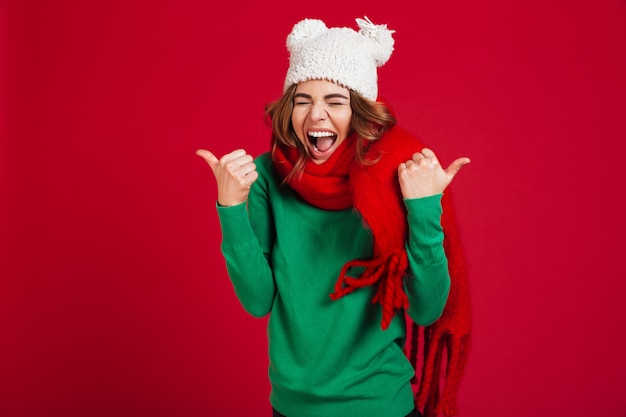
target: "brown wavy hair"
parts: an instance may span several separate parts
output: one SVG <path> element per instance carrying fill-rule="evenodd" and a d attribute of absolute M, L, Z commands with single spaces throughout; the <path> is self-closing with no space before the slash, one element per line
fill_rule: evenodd
<path fill-rule="evenodd" d="M 396 119 L 385 104 L 381 102 L 376 102 L 366 99 L 353 90 L 349 90 L 352 113 L 350 125 L 350 134 L 354 132 L 357 134 L 356 149 L 356 159 L 359 163 L 372 164 L 377 161 L 366 158 L 366 152 L 369 144 L 379 139 L 382 135 L 396 124 Z M 286 90 L 282 97 L 266 105 L 265 110 L 266 122 L 272 127 L 271 153 L 273 158 L 277 146 L 298 148 L 299 155 L 293 169 L 284 180 L 286 181 L 302 173 L 309 154 L 308 148 L 301 143 L 294 130 L 291 121 L 291 117 L 294 106 L 294 98 L 297 85 L 295 84 Z"/>

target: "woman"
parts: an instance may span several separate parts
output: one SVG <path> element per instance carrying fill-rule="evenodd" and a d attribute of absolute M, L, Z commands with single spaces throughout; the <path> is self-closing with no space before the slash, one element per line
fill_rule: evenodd
<path fill-rule="evenodd" d="M 450 279 L 441 224 L 442 193 L 468 158 L 459 158 L 444 170 L 433 152 L 396 126 L 396 120 L 385 104 L 377 101 L 377 68 L 388 60 L 393 49 L 392 31 L 358 18 L 359 33 L 347 28 L 327 28 L 322 21 L 306 19 L 295 25 L 287 40 L 291 58 L 283 96 L 265 109 L 272 124 L 272 150 L 254 159 L 241 148 L 219 158 L 206 149 L 197 152 L 211 167 L 218 186 L 217 208 L 223 233 L 222 250 L 235 291 L 244 308 L 255 317 L 268 315 L 269 373 L 272 389 L 270 400 L 275 416 L 300 417 L 340 416 L 345 417 L 382 416 L 393 417 L 418 416 L 410 382 L 416 373 L 404 353 L 406 330 L 405 310 L 414 322 L 425 327 L 440 318 L 449 294 Z"/>

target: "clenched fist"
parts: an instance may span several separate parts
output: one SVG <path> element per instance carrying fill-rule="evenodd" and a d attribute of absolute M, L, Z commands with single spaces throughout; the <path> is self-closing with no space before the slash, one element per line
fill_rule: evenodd
<path fill-rule="evenodd" d="M 400 164 L 398 168 L 398 177 L 402 194 L 404 198 L 418 198 L 425 197 L 442 193 L 451 182 L 454 177 L 463 166 L 471 161 L 466 157 L 459 158 L 452 162 L 448 168 L 444 170 L 433 151 L 427 148 L 423 148 L 421 152 L 414 153 L 411 159 Z"/>
<path fill-rule="evenodd" d="M 218 191 L 218 198 L 217 202 L 222 206 L 233 206 L 242 203 L 246 201 L 251 187 L 258 177 L 255 164 L 251 155 L 247 154 L 245 150 L 239 149 L 225 155 L 220 160 L 211 152 L 207 150 L 201 149 L 195 153 L 204 159 L 211 168 L 216 179 Z"/>

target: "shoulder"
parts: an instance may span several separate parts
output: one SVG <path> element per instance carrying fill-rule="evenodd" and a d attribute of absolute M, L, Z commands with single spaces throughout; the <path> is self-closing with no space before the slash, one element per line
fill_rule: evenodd
<path fill-rule="evenodd" d="M 270 152 L 265 152 L 256 157 L 254 161 L 258 171 L 266 172 L 270 172 L 273 170 L 273 166 L 271 154 Z"/>
<path fill-rule="evenodd" d="M 276 183 L 280 183 L 280 179 L 274 165 L 272 158 L 271 152 L 268 151 L 257 156 L 254 160 L 259 177 L 260 180 L 270 183 L 274 182 Z"/>
<path fill-rule="evenodd" d="M 255 158 L 255 163 L 261 163 L 265 164 L 270 163 L 270 165 L 272 160 L 271 156 L 271 152 L 267 151 L 267 152 L 262 153 Z"/>
<path fill-rule="evenodd" d="M 422 150 L 423 146 L 418 137 L 403 128 L 396 125 L 392 128 L 383 134 L 381 138 L 371 144 L 368 148 L 368 157 L 378 161 L 378 162 L 371 166 L 380 169 L 385 169 L 382 167 L 391 167 L 396 168 L 398 164 L 411 158 L 414 153 Z"/>
<path fill-rule="evenodd" d="M 384 134 L 379 140 L 375 142 L 375 146 L 387 152 L 394 154 L 404 155 L 408 153 L 409 156 L 423 148 L 422 144 L 418 137 L 405 129 L 396 125 Z"/>

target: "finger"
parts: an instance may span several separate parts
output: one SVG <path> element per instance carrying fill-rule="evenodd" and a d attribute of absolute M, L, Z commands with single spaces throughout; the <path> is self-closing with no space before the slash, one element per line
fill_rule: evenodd
<path fill-rule="evenodd" d="M 429 148 L 425 148 L 423 149 L 422 150 L 422 155 L 424 155 L 424 158 L 434 163 L 438 163 L 440 161 L 437 159 L 437 155 L 435 155 L 435 152 L 431 151 L 433 150 Z"/>
<path fill-rule="evenodd" d="M 246 178 L 249 180 L 250 186 L 258 179 L 258 171 L 254 170 L 255 171 L 252 171 L 247 174 L 246 173 Z"/>
<path fill-rule="evenodd" d="M 200 149 L 196 151 L 196 155 L 197 155 L 203 158 L 214 171 L 216 167 L 219 162 L 218 158 L 211 152 L 207 150 L 203 149 Z"/>
<path fill-rule="evenodd" d="M 445 171 L 449 178 L 453 178 L 463 166 L 471 162 L 469 158 L 465 157 L 461 157 L 463 158 L 459 158 L 452 162 L 449 166 Z"/>
<path fill-rule="evenodd" d="M 421 152 L 417 152 L 412 155 L 411 161 L 415 161 L 415 162 L 419 161 L 419 160 L 424 158 L 424 156 Z"/>
<path fill-rule="evenodd" d="M 221 162 L 225 164 L 226 163 L 230 162 L 239 158 L 246 155 L 246 151 L 242 149 L 237 149 L 225 155 L 221 158 Z"/>
<path fill-rule="evenodd" d="M 239 171 L 242 176 L 246 176 L 255 171 L 256 171 L 256 166 L 254 162 L 250 162 L 243 165 L 239 168 Z"/>
<path fill-rule="evenodd" d="M 427 148 L 423 148 L 421 152 L 421 153 L 425 158 L 430 159 L 434 159 L 436 162 L 437 158 L 435 154 L 431 149 Z"/>

